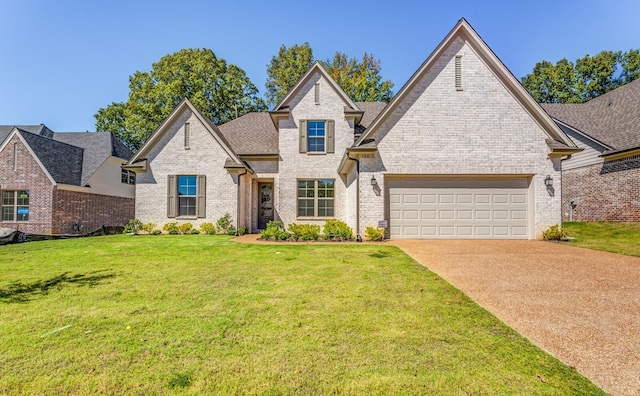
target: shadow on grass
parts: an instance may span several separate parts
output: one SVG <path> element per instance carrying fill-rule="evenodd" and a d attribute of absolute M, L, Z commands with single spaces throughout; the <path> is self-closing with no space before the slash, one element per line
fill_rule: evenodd
<path fill-rule="evenodd" d="M 71 275 L 67 272 L 49 279 L 36 281 L 32 283 L 23 283 L 19 281 L 14 282 L 4 287 L 0 287 L 0 301 L 6 303 L 22 303 L 29 302 L 35 295 L 45 295 L 53 288 L 61 289 L 65 286 L 73 284 L 80 286 L 95 286 L 107 279 L 115 277 L 115 273 L 111 272 L 105 272 L 109 270 L 99 270 L 90 272 L 86 274 L 79 274 Z"/>

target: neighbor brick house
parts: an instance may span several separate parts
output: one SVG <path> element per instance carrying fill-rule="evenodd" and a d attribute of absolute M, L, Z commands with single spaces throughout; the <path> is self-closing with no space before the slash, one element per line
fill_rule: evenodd
<path fill-rule="evenodd" d="M 640 221 L 640 80 L 636 80 L 582 104 L 542 104 L 543 108 L 551 115 L 560 127 L 582 151 L 577 153 L 562 161 L 563 176 L 562 181 L 562 209 L 564 221 Z"/>
<path fill-rule="evenodd" d="M 120 168 L 132 155 L 131 151 L 109 133 L 60 133 L 52 131 L 44 125 L 15 126 L 11 125 L 0 125 L 0 191 L 1 207 L 0 228 L 7 230 L 17 230 L 28 233 L 51 234 L 61 234 L 87 232 L 93 231 L 102 226 L 123 226 L 134 216 L 135 174 Z"/>
<path fill-rule="evenodd" d="M 561 158 L 580 150 L 540 107 L 464 19 L 457 24 L 389 103 L 354 103 L 318 63 L 314 64 L 278 105 L 269 113 L 250 113 L 221 126 L 216 126 L 185 99 L 123 168 L 137 172 L 136 217 L 145 223 L 190 222 L 196 227 L 230 212 L 237 226 L 247 226 L 253 232 L 264 228 L 269 220 L 323 225 L 327 219 L 342 219 L 360 235 L 366 227 L 387 223 L 387 236 L 393 238 L 492 238 L 537 239 L 547 227 L 561 222 Z"/>

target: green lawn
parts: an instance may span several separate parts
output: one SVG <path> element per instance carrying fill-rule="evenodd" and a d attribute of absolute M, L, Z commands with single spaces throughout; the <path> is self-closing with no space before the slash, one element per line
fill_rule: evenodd
<path fill-rule="evenodd" d="M 578 246 L 587 248 L 640 257 L 640 223 L 595 222 L 567 222 L 562 224 L 569 237 L 574 238 L 568 243 Z"/>
<path fill-rule="evenodd" d="M 528 342 L 433 273 L 413 261 L 396 247 L 377 244 L 240 245 L 224 237 L 200 235 L 196 236 L 114 236 L 38 242 L 0 247 L 0 394 L 161 394 L 165 393 L 212 394 L 382 394 L 485 395 L 508 394 L 535 395 L 604 394 L 585 378 Z"/>

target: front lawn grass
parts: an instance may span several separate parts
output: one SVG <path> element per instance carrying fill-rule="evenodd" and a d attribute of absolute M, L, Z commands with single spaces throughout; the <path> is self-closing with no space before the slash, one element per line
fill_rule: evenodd
<path fill-rule="evenodd" d="M 568 236 L 573 237 L 568 243 L 578 246 L 598 250 L 640 257 L 640 223 L 597 222 L 564 222 L 563 227 L 567 232 Z"/>
<path fill-rule="evenodd" d="M 370 244 L 243 245 L 219 236 L 114 236 L 38 242 L 0 247 L 0 394 L 160 394 L 177 392 L 191 394 L 382 394 L 486 395 L 505 394 L 539 395 L 604 394 L 588 380 L 527 341 L 433 273 L 415 262 L 396 247 Z"/>

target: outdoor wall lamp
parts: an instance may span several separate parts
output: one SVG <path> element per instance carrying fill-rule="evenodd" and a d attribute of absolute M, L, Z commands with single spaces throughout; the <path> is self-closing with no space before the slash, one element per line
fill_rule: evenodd
<path fill-rule="evenodd" d="M 553 185 L 553 179 L 549 176 L 551 175 L 547 175 L 545 179 L 544 180 L 545 186 L 550 187 L 554 186 Z"/>
<path fill-rule="evenodd" d="M 376 181 L 375 176 L 372 176 L 371 181 L 371 185 L 373 186 L 377 185 L 377 179 Z"/>

